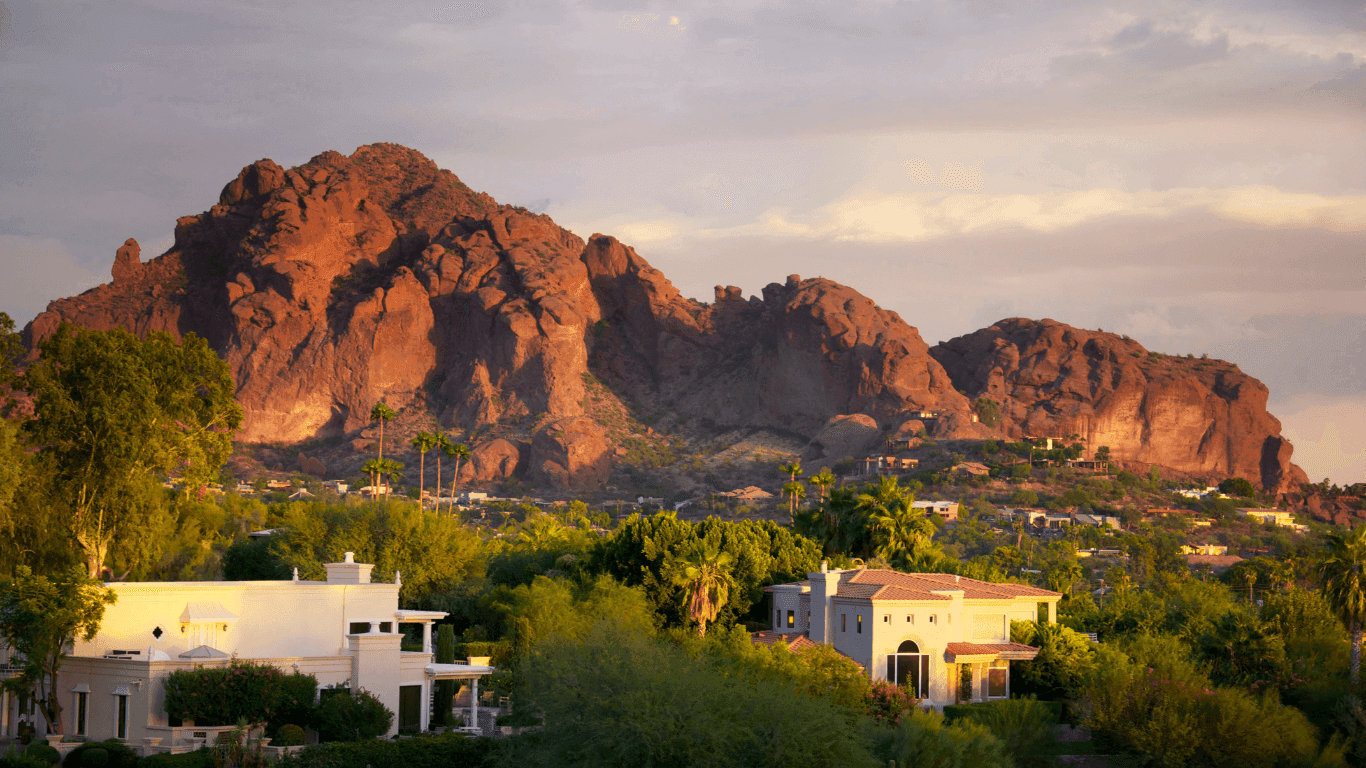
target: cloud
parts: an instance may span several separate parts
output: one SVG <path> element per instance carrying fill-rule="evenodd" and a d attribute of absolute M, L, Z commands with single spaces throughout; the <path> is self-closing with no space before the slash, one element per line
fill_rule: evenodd
<path fill-rule="evenodd" d="M 1014 228 L 1038 232 L 1054 232 L 1113 217 L 1161 219 L 1189 211 L 1207 211 L 1232 221 L 1270 227 L 1311 226 L 1336 231 L 1366 230 L 1366 195 L 1327 196 L 1288 192 L 1263 185 L 1221 189 L 1186 188 L 1137 193 L 1101 188 L 1076 191 L 1029 194 L 949 194 L 917 193 L 858 195 L 831 203 L 812 215 L 798 217 L 781 210 L 769 210 L 754 224 L 736 228 L 738 233 L 875 242 L 916 242 L 951 236 Z M 712 230 L 708 234 L 722 237 L 728 230 Z"/>
<path fill-rule="evenodd" d="M 20 328 L 45 308 L 50 299 L 80 293 L 105 281 L 98 275 L 77 264 L 61 242 L 53 238 L 38 238 L 0 235 L 0 273 L 6 276 L 0 283 L 0 311 L 7 312 Z"/>
<path fill-rule="evenodd" d="M 1286 403 L 1272 404 L 1282 421 L 1283 433 L 1295 447 L 1292 461 L 1305 469 L 1311 481 L 1317 482 L 1325 477 L 1341 485 L 1364 481 L 1366 477 L 1366 395 L 1334 398 L 1305 394 Z"/>

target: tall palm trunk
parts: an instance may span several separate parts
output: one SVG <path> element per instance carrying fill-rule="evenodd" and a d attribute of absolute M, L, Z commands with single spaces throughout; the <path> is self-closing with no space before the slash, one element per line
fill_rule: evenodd
<path fill-rule="evenodd" d="M 419 497 L 419 508 L 422 508 L 422 501 L 425 496 L 425 452 L 421 452 L 420 455 L 419 484 L 420 488 Z"/>
<path fill-rule="evenodd" d="M 437 457 L 437 475 L 435 489 L 437 499 L 435 507 L 436 512 L 439 516 L 440 510 L 440 494 L 442 487 L 442 464 L 441 457 L 443 452 L 438 448 Z"/>
<path fill-rule="evenodd" d="M 1360 679 L 1361 653 L 1363 634 L 1361 625 L 1359 621 L 1353 621 L 1350 626 L 1351 638 L 1350 673 L 1350 677 L 1353 687 L 1358 686 Z"/>

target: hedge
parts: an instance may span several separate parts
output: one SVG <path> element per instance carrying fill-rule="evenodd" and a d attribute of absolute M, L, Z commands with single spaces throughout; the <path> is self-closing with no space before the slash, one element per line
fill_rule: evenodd
<path fill-rule="evenodd" d="M 159 753 L 144 757 L 138 762 L 138 768 L 215 768 L 214 752 L 205 746 L 197 751 L 179 754 Z"/>
<path fill-rule="evenodd" d="M 140 759 L 139 754 L 126 744 L 115 739 L 99 742 L 85 742 L 67 754 L 61 764 L 66 768 L 98 768 L 102 766 L 106 768 L 137 768 Z"/>
<path fill-rule="evenodd" d="M 502 665 L 509 661 L 512 653 L 511 643 L 504 641 L 472 641 L 456 644 L 456 657 L 467 659 L 472 656 L 486 656 L 491 657 L 491 663 L 496 666 Z"/>
<path fill-rule="evenodd" d="M 201 726 L 221 726 L 234 725 L 243 719 L 252 723 L 268 721 L 277 726 L 289 722 L 303 726 L 309 726 L 317 683 L 313 675 L 288 674 L 268 664 L 259 664 L 234 659 L 229 666 L 174 671 L 165 680 L 165 709 L 169 717 L 193 722 Z"/>
<path fill-rule="evenodd" d="M 947 724 L 959 719 L 978 720 L 975 714 L 987 708 L 995 706 L 1000 702 L 979 702 L 967 704 L 947 705 L 943 706 L 943 715 Z M 1064 713 L 1064 703 L 1059 701 L 1038 701 L 1039 705 L 1046 707 L 1050 712 L 1055 722 L 1062 722 Z"/>
<path fill-rule="evenodd" d="M 309 746 L 298 752 L 283 756 L 277 764 L 281 768 L 392 768 L 450 768 L 454 766 L 480 766 L 495 753 L 495 745 L 492 739 L 475 739 L 453 734 L 445 734 L 393 740 L 371 740 L 359 742 L 335 742 Z"/>

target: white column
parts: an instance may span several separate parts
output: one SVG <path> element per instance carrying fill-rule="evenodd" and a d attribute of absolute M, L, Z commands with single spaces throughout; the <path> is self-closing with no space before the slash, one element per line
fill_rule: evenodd
<path fill-rule="evenodd" d="M 423 652 L 429 654 L 433 652 L 431 632 L 432 626 L 430 622 L 425 622 L 422 624 L 423 632 Z"/>
<path fill-rule="evenodd" d="M 374 634 L 379 632 L 379 622 L 369 622 L 369 633 Z"/>
<path fill-rule="evenodd" d="M 420 731 L 425 732 L 430 730 L 432 679 L 424 676 L 422 684 L 421 708 L 420 713 Z"/>
<path fill-rule="evenodd" d="M 471 682 L 471 718 L 472 722 L 465 724 L 469 726 L 479 727 L 478 712 L 478 707 L 479 693 L 478 686 L 480 677 L 475 676 Z"/>

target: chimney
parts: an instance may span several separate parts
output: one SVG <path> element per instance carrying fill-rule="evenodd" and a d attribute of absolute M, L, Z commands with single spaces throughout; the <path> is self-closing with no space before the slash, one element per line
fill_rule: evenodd
<path fill-rule="evenodd" d="M 828 560 L 823 559 L 820 564 L 820 573 L 828 573 Z"/>
<path fill-rule="evenodd" d="M 325 564 L 327 583 L 332 584 L 371 584 L 371 575 L 374 565 L 354 562 L 354 552 L 345 552 L 343 562 Z"/>
<path fill-rule="evenodd" d="M 809 628 L 810 638 L 813 642 L 834 643 L 833 627 L 833 598 L 837 593 L 842 574 L 840 570 L 829 571 L 827 562 L 823 560 L 821 572 L 808 574 L 811 585 L 809 598 L 810 612 L 810 624 Z"/>

